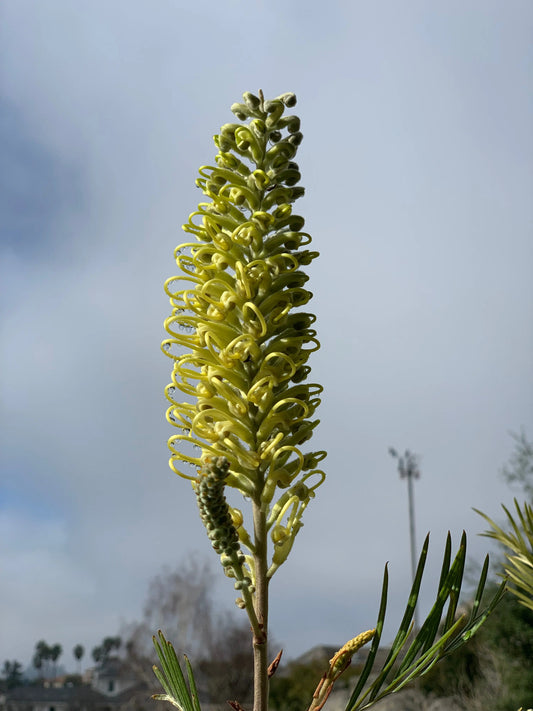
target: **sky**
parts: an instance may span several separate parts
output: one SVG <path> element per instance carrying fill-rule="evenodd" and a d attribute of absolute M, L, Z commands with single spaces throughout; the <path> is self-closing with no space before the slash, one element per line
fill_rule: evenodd
<path fill-rule="evenodd" d="M 161 284 L 176 272 L 172 249 L 186 237 L 180 229 L 203 196 L 195 186 L 198 166 L 214 162 L 213 134 L 233 117 L 228 108 L 245 92 L 263 90 L 267 98 L 294 90 L 304 138 L 297 157 L 307 195 L 297 204 L 320 255 L 309 270 L 321 350 L 311 358 L 312 379 L 325 387 L 312 449 L 327 449 L 326 480 L 308 509 L 292 553 L 271 583 L 271 631 L 291 658 L 319 643 L 340 644 L 375 623 L 384 564 L 390 561 L 389 633 L 405 608 L 410 576 L 407 490 L 387 447 L 419 454 L 421 477 L 415 484 L 417 544 L 431 531 L 429 562 L 420 602 L 427 611 L 434 595 L 447 530 L 457 546 L 462 529 L 467 531 L 472 566 L 490 549 L 474 506 L 495 517 L 513 495 L 498 473 L 514 450 L 509 431 L 533 433 L 533 131 L 533 5 L 527 0 L 343 1 L 149 0 L 4 0 L 0 6 L 1 452 L 0 493 L 0 657 L 29 664 L 37 640 L 64 645 L 63 665 L 75 670 L 71 649 L 80 642 L 89 650 L 140 616 L 149 581 L 165 567 L 177 567 L 192 554 L 211 561 L 220 579 L 214 594 L 219 609 L 232 610 L 234 587 L 222 575 L 201 524 L 190 487 L 169 470 L 164 392 L 172 364 L 159 350 L 170 308 Z"/>

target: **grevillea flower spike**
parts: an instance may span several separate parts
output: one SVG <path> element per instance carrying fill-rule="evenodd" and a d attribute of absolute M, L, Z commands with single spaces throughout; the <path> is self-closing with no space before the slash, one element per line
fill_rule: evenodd
<path fill-rule="evenodd" d="M 291 548 L 304 511 L 325 476 L 317 467 L 326 452 L 306 452 L 304 448 L 319 420 L 313 419 L 322 387 L 307 383 L 309 354 L 319 347 L 313 325 L 315 316 L 302 310 L 312 295 L 305 287 L 308 277 L 303 270 L 318 254 L 307 249 L 312 237 L 303 231 L 304 219 L 293 212 L 292 203 L 304 193 L 295 156 L 302 139 L 299 117 L 283 113 L 297 101 L 291 92 L 266 102 L 261 95 L 243 94 L 244 103 L 235 104 L 230 108 L 241 123 L 226 123 L 214 140 L 219 150 L 215 166 L 202 166 L 197 183 L 206 197 L 182 228 L 196 240 L 178 246 L 174 254 L 181 274 L 166 281 L 165 288 L 174 310 L 164 325 L 170 337 L 163 344 L 164 352 L 174 360 L 172 380 L 165 393 L 171 404 L 166 417 L 180 432 L 169 439 L 171 469 L 192 481 L 197 492 L 205 472 L 223 457 L 228 463 L 223 483 L 240 491 L 260 509 L 273 544 L 267 578 L 284 562 Z M 241 512 L 229 507 L 240 544 L 248 549 L 245 578 L 224 560 L 230 575 L 256 583 L 254 556 L 260 542 L 245 529 Z M 187 397 L 183 402 L 176 397 L 178 392 Z"/>

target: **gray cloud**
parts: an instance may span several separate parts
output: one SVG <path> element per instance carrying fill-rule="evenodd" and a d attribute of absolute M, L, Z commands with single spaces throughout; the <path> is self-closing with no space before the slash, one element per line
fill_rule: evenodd
<path fill-rule="evenodd" d="M 391 584 L 401 597 L 391 603 L 391 617 L 398 616 L 408 591 L 407 496 L 386 447 L 411 448 L 422 454 L 422 478 L 416 485 L 418 538 L 432 530 L 430 577 L 436 578 L 446 531 L 467 529 L 474 555 L 479 558 L 488 546 L 474 535 L 484 526 L 470 509 L 473 505 L 496 515 L 500 501 L 511 496 L 496 475 L 513 446 L 507 430 L 532 425 L 531 157 L 530 34 L 533 16 L 529 3 L 434 3 L 330 4 L 307 14 L 302 3 L 185 3 L 93 2 L 86 8 L 57 0 L 47 3 L 6 0 L 0 27 L 2 101 L 9 111 L 1 137 L 10 144 L 7 183 L 16 199 L 0 215 L 17 227 L 2 234 L 2 278 L 7 302 L 3 320 L 3 455 L 0 494 L 0 567 L 10 573 L 0 587 L 0 608 L 6 612 L 0 655 L 28 661 L 37 639 L 91 646 L 139 613 L 147 581 L 164 564 L 178 563 L 191 549 L 210 555 L 189 488 L 167 469 L 164 389 L 171 365 L 159 352 L 163 320 L 169 310 L 160 284 L 175 271 L 171 252 L 183 236 L 179 227 L 202 198 L 194 186 L 197 167 L 214 159 L 211 137 L 230 118 L 229 105 L 245 90 L 263 88 L 267 95 L 296 90 L 305 138 L 299 158 L 307 194 L 300 207 L 321 257 L 310 271 L 322 349 L 313 358 L 313 379 L 326 387 L 315 444 L 328 450 L 327 481 L 306 514 L 305 525 L 289 561 L 273 582 L 272 626 L 291 656 L 320 641 L 340 642 L 373 623 L 385 560 L 391 560 Z M 234 591 L 221 580 L 219 599 L 230 606 Z"/>

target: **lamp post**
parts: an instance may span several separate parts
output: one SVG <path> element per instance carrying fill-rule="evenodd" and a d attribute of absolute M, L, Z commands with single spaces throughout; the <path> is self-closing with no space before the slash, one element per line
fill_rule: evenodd
<path fill-rule="evenodd" d="M 416 571 L 416 545 L 415 524 L 414 501 L 413 480 L 419 478 L 420 474 L 418 466 L 418 456 L 408 450 L 401 457 L 393 447 L 389 447 L 389 452 L 392 457 L 398 460 L 398 469 L 401 479 L 407 478 L 408 490 L 409 516 L 410 538 L 411 563 L 412 579 L 414 582 Z M 414 617 L 415 629 L 418 629 L 418 611 L 415 607 Z"/>

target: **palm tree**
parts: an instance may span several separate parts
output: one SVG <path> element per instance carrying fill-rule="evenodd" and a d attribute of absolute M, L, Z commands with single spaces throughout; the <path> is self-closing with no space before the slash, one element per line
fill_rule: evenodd
<path fill-rule="evenodd" d="M 93 648 L 92 652 L 92 656 L 95 663 L 98 664 L 103 660 L 104 655 L 102 646 L 97 646 Z"/>
<path fill-rule="evenodd" d="M 53 664 L 53 673 L 55 677 L 57 674 L 57 659 L 61 656 L 62 652 L 62 645 L 55 643 L 50 649 L 50 658 Z"/>
<path fill-rule="evenodd" d="M 77 644 L 73 649 L 73 654 L 78 663 L 78 673 L 81 674 L 81 660 L 84 654 L 84 648 L 81 644 Z"/>
<path fill-rule="evenodd" d="M 32 663 L 35 668 L 39 673 L 39 677 L 42 678 L 42 669 L 43 663 L 42 659 L 36 651 L 32 659 Z"/>
<path fill-rule="evenodd" d="M 46 663 L 50 658 L 51 652 L 51 648 L 44 640 L 40 640 L 40 641 L 36 643 L 34 656 L 33 659 L 33 664 L 36 669 L 40 670 L 40 674 L 41 678 L 46 675 L 46 673 L 48 670 L 48 666 Z"/>

